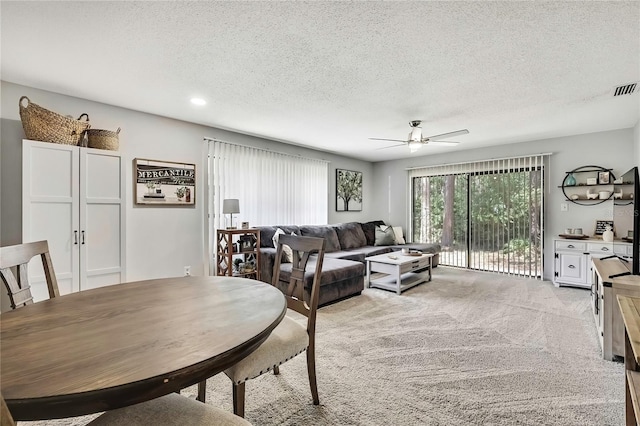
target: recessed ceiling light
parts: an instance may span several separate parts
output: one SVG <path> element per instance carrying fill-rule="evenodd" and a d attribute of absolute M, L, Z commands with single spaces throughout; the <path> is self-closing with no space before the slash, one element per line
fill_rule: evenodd
<path fill-rule="evenodd" d="M 200 98 L 191 98 L 191 103 L 195 105 L 201 106 L 206 105 L 206 101 L 204 99 Z"/>

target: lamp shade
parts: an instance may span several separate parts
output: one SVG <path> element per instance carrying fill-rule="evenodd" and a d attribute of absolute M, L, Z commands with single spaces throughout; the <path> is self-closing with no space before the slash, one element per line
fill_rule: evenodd
<path fill-rule="evenodd" d="M 231 214 L 238 213 L 240 212 L 239 207 L 239 200 L 237 199 L 224 199 L 223 202 L 223 214 Z"/>

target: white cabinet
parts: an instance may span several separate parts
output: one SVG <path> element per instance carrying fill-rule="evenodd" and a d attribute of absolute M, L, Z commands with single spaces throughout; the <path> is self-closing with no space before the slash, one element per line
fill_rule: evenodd
<path fill-rule="evenodd" d="M 61 294 L 119 283 L 125 279 L 125 227 L 124 172 L 121 155 L 117 152 L 50 143 L 23 140 L 22 213 L 23 224 L 22 233 L 23 242 L 48 240 L 53 264 Z M 32 288 L 36 301 L 48 298 L 41 266 L 33 262 L 29 273 L 33 282 Z"/>
<path fill-rule="evenodd" d="M 631 244 L 616 241 L 615 243 L 607 243 L 597 239 L 578 240 L 559 239 L 554 241 L 554 254 L 555 260 L 554 283 L 557 286 L 565 285 L 578 287 L 591 288 L 592 281 L 591 266 L 591 260 L 595 258 L 601 258 L 611 256 L 620 251 L 627 252 L 627 246 Z"/>

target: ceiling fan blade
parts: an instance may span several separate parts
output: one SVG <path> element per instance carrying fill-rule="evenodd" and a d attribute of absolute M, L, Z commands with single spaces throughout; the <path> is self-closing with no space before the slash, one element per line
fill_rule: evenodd
<path fill-rule="evenodd" d="M 461 142 L 455 141 L 449 141 L 431 140 L 431 139 L 426 142 L 428 143 L 433 143 L 450 144 L 458 144 Z"/>
<path fill-rule="evenodd" d="M 390 148 L 402 146 L 406 146 L 405 145 L 403 142 L 402 144 L 398 144 L 385 147 L 375 149 L 378 150 Z"/>
<path fill-rule="evenodd" d="M 368 138 L 371 140 L 387 141 L 391 141 L 398 142 L 407 143 L 407 141 L 403 140 L 388 139 L 376 138 Z"/>
<path fill-rule="evenodd" d="M 462 135 L 469 134 L 469 132 L 467 129 L 463 129 L 457 131 L 445 133 L 424 138 L 433 141 L 440 139 L 458 136 L 458 135 Z"/>

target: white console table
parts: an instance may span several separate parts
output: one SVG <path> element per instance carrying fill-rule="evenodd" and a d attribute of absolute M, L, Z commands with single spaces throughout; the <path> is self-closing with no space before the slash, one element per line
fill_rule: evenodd
<path fill-rule="evenodd" d="M 593 283 L 591 304 L 597 328 L 598 336 L 604 359 L 612 360 L 614 356 L 624 357 L 624 324 L 617 300 L 617 296 L 640 297 L 640 276 L 626 275 L 612 278 L 610 277 L 628 271 L 629 265 L 613 257 L 605 260 L 593 259 L 592 278 Z"/>
<path fill-rule="evenodd" d="M 613 255 L 617 255 L 630 261 L 632 256 L 632 248 L 631 243 L 617 240 L 612 243 L 604 242 L 602 239 L 591 238 L 582 240 L 570 239 L 554 239 L 554 276 L 553 281 L 556 286 L 570 286 L 586 288 L 591 288 L 592 283 L 591 264 L 592 259 L 596 259 Z"/>

